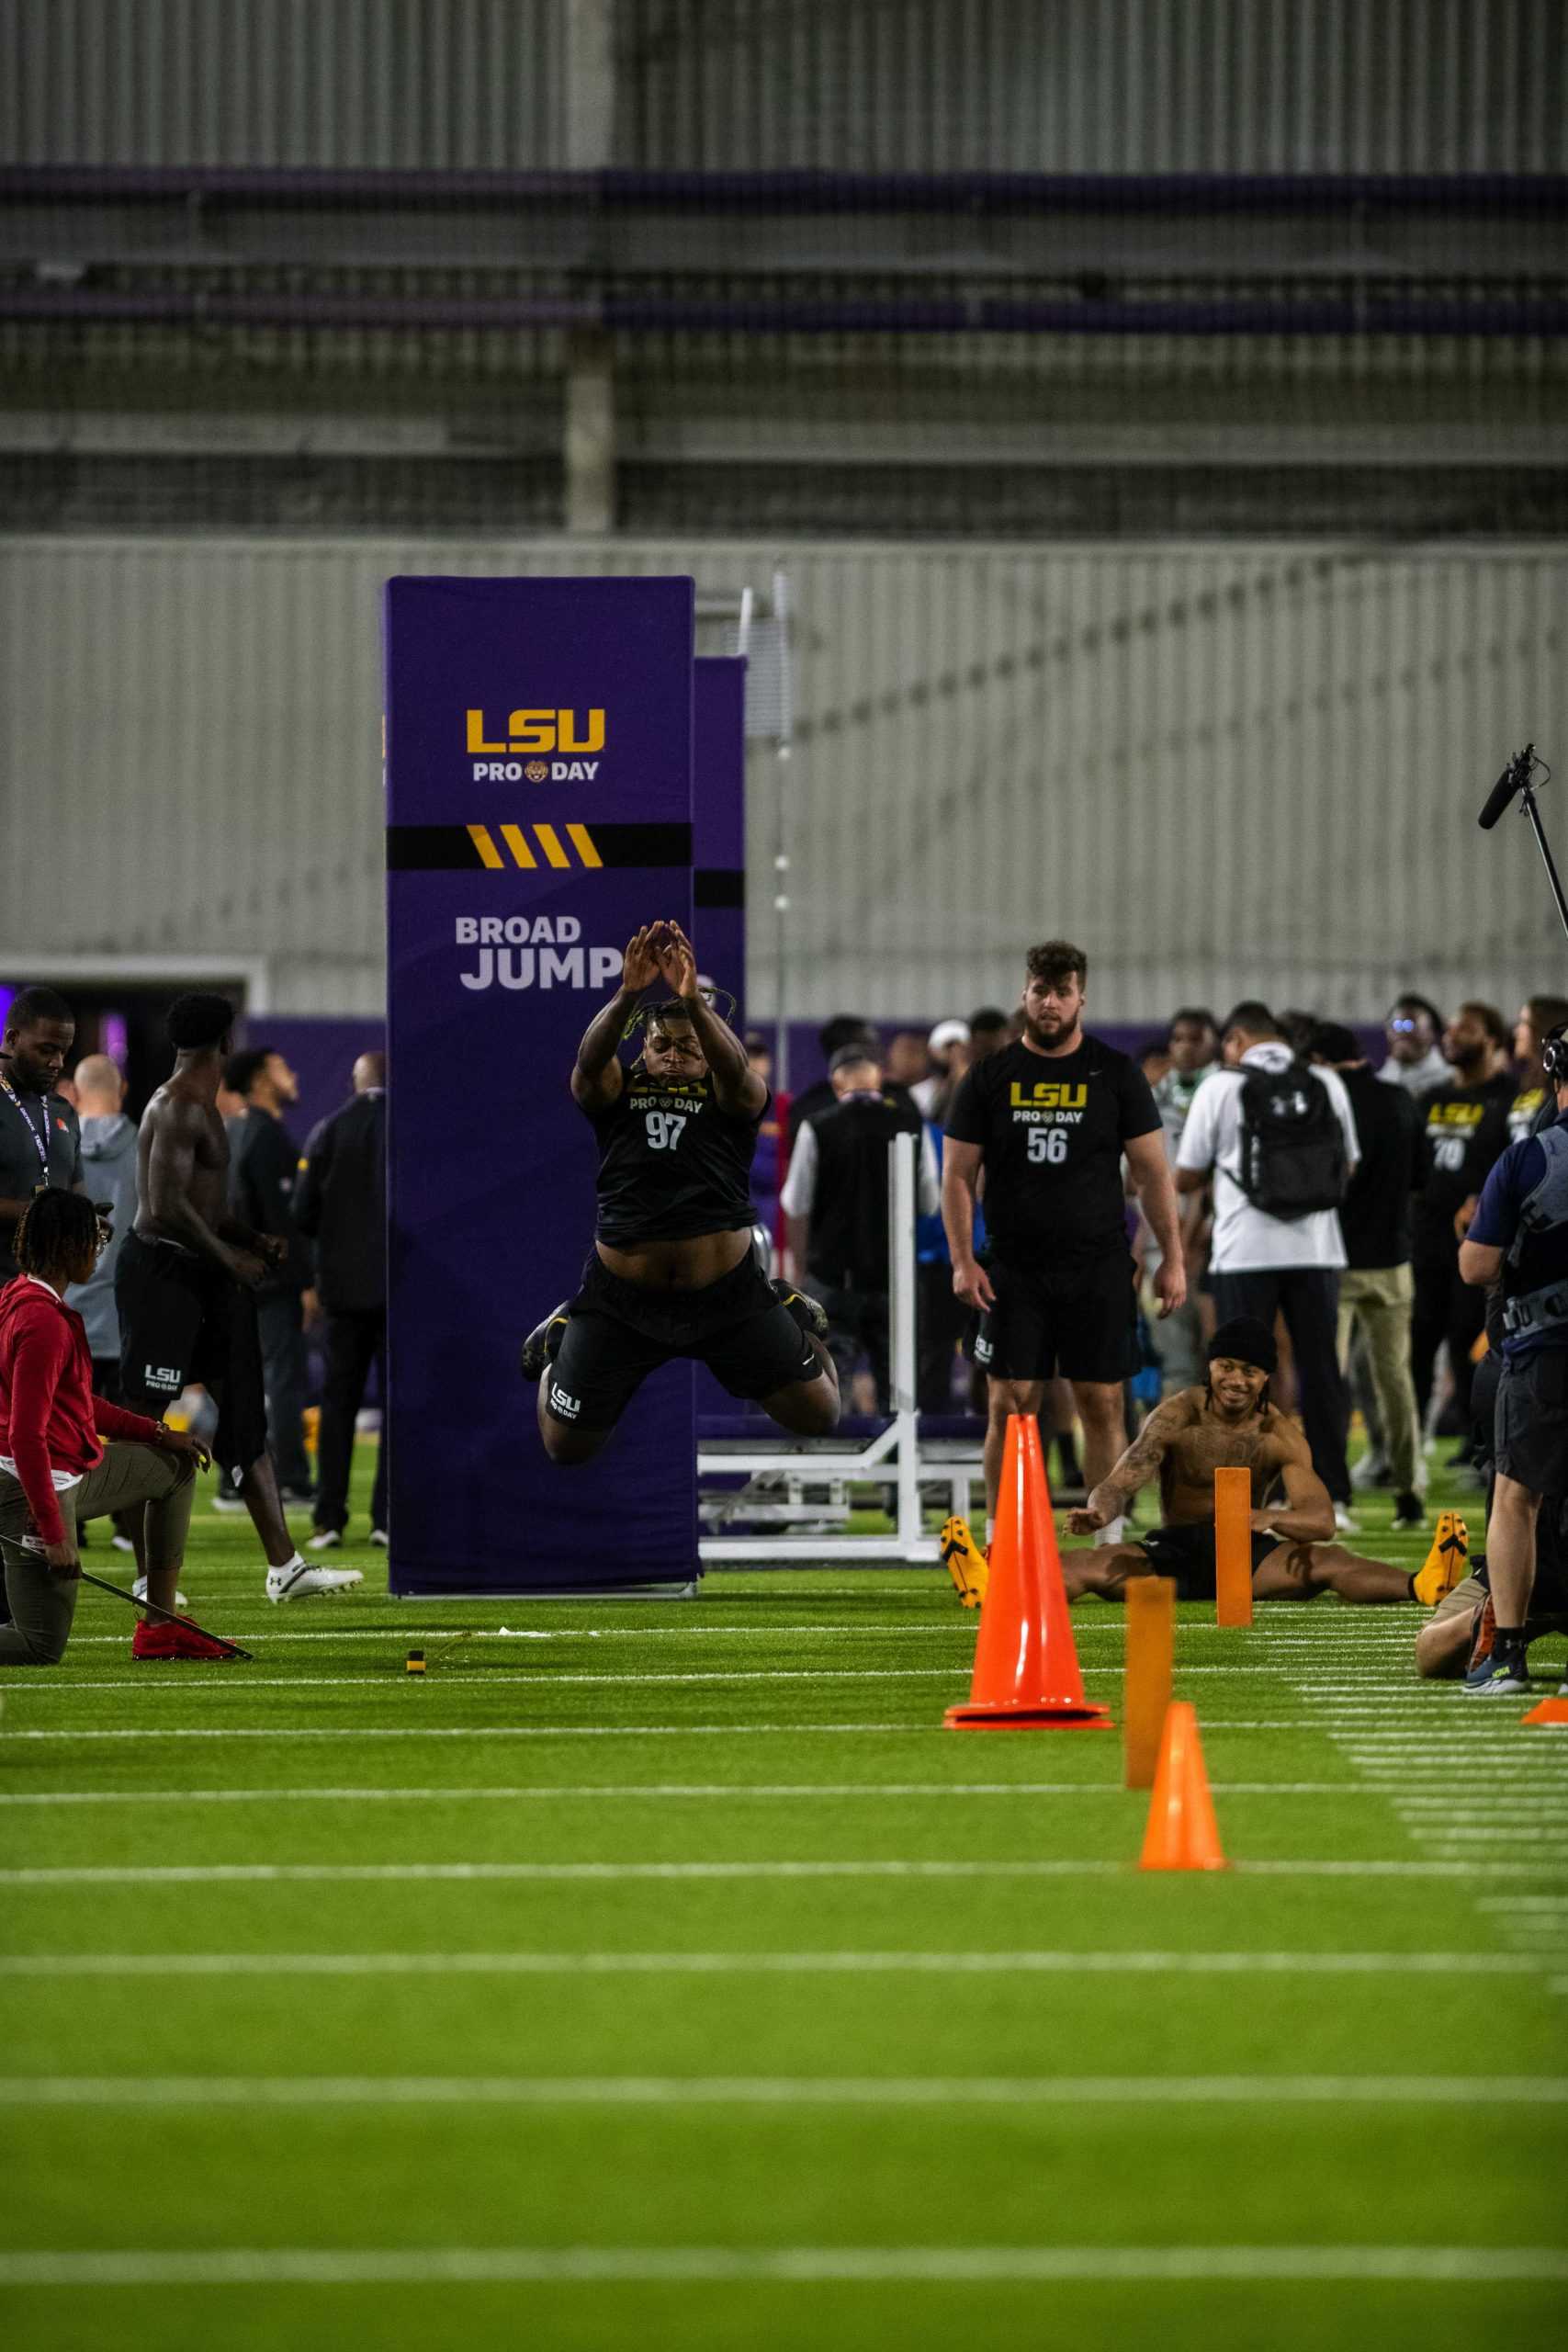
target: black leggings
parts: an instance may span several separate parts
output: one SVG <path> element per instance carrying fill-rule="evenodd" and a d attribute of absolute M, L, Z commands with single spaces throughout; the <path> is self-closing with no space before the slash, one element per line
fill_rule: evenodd
<path fill-rule="evenodd" d="M 1424 1423 L 1434 1384 L 1435 1360 L 1440 1343 L 1447 1340 L 1455 1385 L 1455 1401 L 1464 1430 L 1468 1431 L 1471 1415 L 1471 1392 L 1474 1368 L 1470 1351 L 1483 1328 L 1485 1301 L 1483 1288 L 1461 1282 L 1456 1266 L 1416 1265 L 1411 1344 L 1412 1363 L 1419 1414 Z"/>

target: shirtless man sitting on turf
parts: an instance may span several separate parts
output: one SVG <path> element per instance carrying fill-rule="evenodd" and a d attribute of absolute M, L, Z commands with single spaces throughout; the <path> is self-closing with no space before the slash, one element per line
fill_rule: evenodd
<path fill-rule="evenodd" d="M 1176 1578 L 1180 1599 L 1214 1599 L 1215 1576 L 1213 1473 L 1219 1466 L 1244 1466 L 1251 1470 L 1253 1597 L 1309 1600 L 1326 1589 L 1353 1602 L 1435 1601 L 1440 1594 L 1425 1587 L 1440 1571 L 1422 1569 L 1419 1581 L 1398 1567 L 1353 1555 L 1334 1541 L 1334 1509 L 1300 1429 L 1268 1401 L 1268 1385 L 1277 1361 L 1274 1337 L 1261 1322 L 1240 1317 L 1217 1329 L 1208 1347 L 1209 1385 L 1189 1388 L 1162 1402 L 1112 1470 L 1066 1522 L 1075 1535 L 1097 1532 L 1120 1515 L 1153 1476 L 1159 1477 L 1163 1523 L 1139 1542 L 1068 1555 L 1062 1565 L 1069 1600 L 1089 1593 L 1120 1601 L 1128 1578 L 1157 1573 Z M 1284 1485 L 1284 1501 L 1265 1508 L 1265 1498 L 1278 1479 Z"/>

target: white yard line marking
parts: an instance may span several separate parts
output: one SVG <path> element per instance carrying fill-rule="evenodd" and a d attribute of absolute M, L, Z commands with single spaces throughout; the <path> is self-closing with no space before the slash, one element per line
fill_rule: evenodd
<path fill-rule="evenodd" d="M 951 1750 L 952 1734 L 940 1723 L 738 1723 L 731 1724 L 636 1724 L 328 1726 L 285 1723 L 261 1726 L 69 1727 L 51 1729 L 17 1729 L 0 1733 L 0 1743 L 11 1739 L 43 1741 L 204 1739 L 209 1740 L 269 1739 L 294 1745 L 305 1740 L 432 1738 L 468 1739 L 621 1737 L 629 1738 L 779 1736 L 789 1736 L 886 1735 L 940 1739 Z M 1311 1724 L 1290 1719 L 1251 1719 L 1203 1726 L 1205 1739 L 1229 1732 L 1269 1733 L 1312 1731 Z"/>
<path fill-rule="evenodd" d="M 1543 1962 L 1523 1953 L 1288 1951 L 1147 1951 L 1027 1950 L 1009 1951 L 772 1951 L 402 1952 L 83 1953 L 14 1955 L 0 1958 L 0 1977 L 148 1977 L 543 1975 L 955 1974 L 1169 1975 L 1359 1975 L 1459 1976 L 1538 1973 Z"/>
<path fill-rule="evenodd" d="M 61 1677 L 28 1683 L 26 1696 L 63 1696 L 106 1690 L 228 1696 L 258 1688 L 289 1688 L 303 1691 L 339 1688 L 378 1689 L 396 1676 L 401 1636 L 388 1640 L 388 1664 L 355 1674 L 320 1676 L 303 1671 L 285 1676 L 262 1677 L 234 1672 L 199 1677 L 147 1670 L 132 1677 Z M 638 1685 L 805 1681 L 824 1682 L 905 1679 L 962 1679 L 970 1670 L 970 1659 L 962 1656 L 947 1665 L 878 1668 L 840 1667 L 829 1661 L 807 1667 L 784 1667 L 636 1670 Z M 629 1670 L 593 1672 L 552 1668 L 521 1671 L 494 1667 L 475 1671 L 442 1670 L 443 1686 L 495 1687 L 523 1682 L 536 1689 L 587 1685 L 625 1687 Z M 1306 1677 L 1287 1667 L 1190 1665 L 1177 1667 L 1178 1679 L 1210 1675 L 1235 1683 L 1250 1673 L 1292 1682 L 1314 1709 L 1320 1705 L 1317 1677 Z M 1346 1675 L 1325 1671 L 1322 1687 L 1337 1691 L 1352 1681 L 1384 1693 L 1387 1679 L 1375 1670 Z M 1079 1664 L 1086 1678 L 1121 1676 L 1121 1662 L 1083 1659 Z M 1412 1713 L 1430 1722 L 1438 1711 L 1436 1702 L 1406 1694 L 1404 1702 Z M 1364 1702 L 1366 1709 L 1383 1719 L 1399 1700 L 1393 1694 Z M 1336 1711 L 1353 1711 L 1354 1702 Z"/>
<path fill-rule="evenodd" d="M 325 2106 L 521 2105 L 682 2107 L 695 2105 L 900 2107 L 1016 2107 L 1053 2104 L 1205 2105 L 1557 2106 L 1568 2104 L 1568 2076 L 1282 2075 L 945 2077 L 679 2076 L 49 2076 L 0 2078 L 0 2105 L 28 2108 L 96 2107 L 284 2108 Z"/>
<path fill-rule="evenodd" d="M 1259 2282 L 1303 2284 L 1398 2280 L 1426 2285 L 1556 2283 L 1568 2279 L 1568 2254 L 1554 2246 L 1440 2245 L 989 2246 L 559 2247 L 238 2248 L 0 2252 L 0 2285 L 54 2288 L 167 2286 L 570 2284 L 851 2283 Z"/>
<path fill-rule="evenodd" d="M 505 1882 L 515 1881 L 584 1883 L 862 1879 L 955 1880 L 1124 1875 L 1136 1867 L 1130 1861 L 1052 1857 L 1014 1860 L 848 1860 L 627 1862 L 595 1861 L 415 1862 L 354 1864 L 213 1863 L 181 1865 L 37 1866 L 0 1869 L 0 1884 L 13 1886 Z M 1253 1860 L 1230 1866 L 1238 1875 L 1318 1878 L 1520 1878 L 1547 1881 L 1568 1877 L 1568 1862 L 1461 1860 Z"/>
<path fill-rule="evenodd" d="M 826 1623 L 788 1625 L 693 1623 L 596 1627 L 576 1624 L 536 1629 L 450 1623 L 419 1626 L 389 1616 L 374 1626 L 330 1624 L 280 1631 L 276 1609 L 236 1632 L 291 1644 L 438 1639 L 467 1630 L 476 1640 L 547 1642 L 615 1640 L 637 1643 L 729 1638 L 769 1644 L 783 1639 L 834 1641 L 875 1639 L 935 1638 L 964 1644 L 973 1639 L 974 1624 L 955 1612 L 950 1623 L 843 1624 Z M 1302 1652 L 1319 1657 L 1336 1645 L 1315 1633 L 1250 1637 L 1236 1668 L 1264 1665 L 1272 1652 Z M 1407 1659 L 1412 1646 L 1407 1628 L 1393 1638 L 1345 1637 L 1338 1645 L 1355 1660 L 1380 1654 Z M 1080 1616 L 1074 1621 L 1075 1645 L 1081 1651 L 1102 1642 L 1117 1647 L 1125 1640 L 1122 1623 L 1086 1624 Z M 72 1647 L 122 1645 L 124 1637 L 118 1634 L 73 1634 Z M 1177 1624 L 1177 1638 L 1234 1631 L 1198 1622 Z"/>
<path fill-rule="evenodd" d="M 0 1792 L 0 1807 L 162 1804 L 422 1803 L 425 1802 L 626 1800 L 745 1800 L 886 1799 L 1079 1795 L 1125 1798 L 1128 1792 L 1118 1783 L 1075 1781 L 972 1782 L 957 1780 L 914 1783 L 680 1784 L 667 1783 L 426 1787 L 302 1787 L 76 1791 Z M 1210 1783 L 1215 1793 L 1261 1795 L 1345 1795 L 1387 1801 L 1378 1791 L 1348 1781 L 1215 1781 Z"/>

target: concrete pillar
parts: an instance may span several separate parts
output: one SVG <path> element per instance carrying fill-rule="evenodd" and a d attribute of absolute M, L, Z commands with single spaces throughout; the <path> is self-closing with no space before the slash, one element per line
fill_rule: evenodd
<path fill-rule="evenodd" d="M 609 338 L 602 333 L 582 330 L 570 338 L 563 406 L 566 527 L 572 533 L 604 534 L 615 528 L 615 399 Z M 615 99 L 615 0 L 566 0 L 566 164 L 570 170 L 587 172 L 608 167 L 613 158 Z"/>
<path fill-rule="evenodd" d="M 570 339 L 564 400 L 564 440 L 566 527 L 571 533 L 604 534 L 615 528 L 615 390 L 609 336 L 591 329 L 574 334 Z"/>

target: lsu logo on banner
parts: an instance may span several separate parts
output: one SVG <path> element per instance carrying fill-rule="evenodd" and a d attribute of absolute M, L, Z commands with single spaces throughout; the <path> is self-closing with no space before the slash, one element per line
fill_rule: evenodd
<path fill-rule="evenodd" d="M 466 714 L 466 747 L 472 760 L 474 781 L 579 782 L 594 780 L 600 762 L 587 755 L 602 752 L 606 740 L 606 711 L 602 707 L 590 707 L 584 714 L 567 708 L 521 708 L 509 713 L 503 732 L 492 733 L 482 709 L 469 707 Z M 547 761 L 538 754 L 553 752 L 574 755 Z"/>

